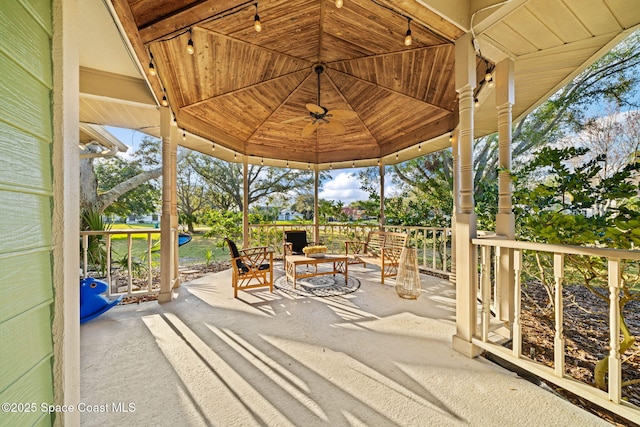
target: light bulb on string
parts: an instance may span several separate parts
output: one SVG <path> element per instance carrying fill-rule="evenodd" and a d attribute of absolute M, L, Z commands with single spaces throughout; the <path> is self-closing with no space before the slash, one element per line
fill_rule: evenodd
<path fill-rule="evenodd" d="M 480 106 L 480 104 L 478 98 L 475 98 L 474 101 L 474 105 L 476 108 Z"/>
<path fill-rule="evenodd" d="M 194 48 L 194 43 L 192 39 L 192 31 L 190 28 L 189 33 L 189 39 L 187 45 L 187 52 L 189 55 L 193 55 L 195 51 Z"/>
<path fill-rule="evenodd" d="M 411 18 L 407 17 L 408 27 L 405 36 L 404 42 L 405 46 L 410 46 L 412 43 L 412 33 L 410 27 Z"/>
<path fill-rule="evenodd" d="M 336 8 L 342 8 L 343 4 L 343 0 L 336 0 L 335 3 Z"/>
<path fill-rule="evenodd" d="M 264 158 L 262 158 L 261 161 L 261 166 L 265 165 L 264 164 Z"/>
<path fill-rule="evenodd" d="M 186 141 L 187 137 L 186 136 L 186 132 L 187 131 L 183 130 L 183 134 L 182 137 L 183 141 Z"/>
<path fill-rule="evenodd" d="M 157 74 L 156 70 L 152 61 L 150 61 L 148 69 L 149 74 L 152 76 L 156 76 Z"/>
<path fill-rule="evenodd" d="M 215 145 L 216 144 L 212 143 L 211 151 L 213 151 L 211 152 L 215 151 Z"/>
<path fill-rule="evenodd" d="M 166 95 L 163 95 L 162 102 L 161 100 L 162 106 L 167 107 L 168 105 L 168 101 Z"/>
<path fill-rule="evenodd" d="M 237 160 L 237 154 L 238 153 L 234 152 L 234 160 Z"/>
<path fill-rule="evenodd" d="M 258 13 L 258 5 L 257 1 L 255 5 L 256 11 L 256 12 L 254 16 L 254 28 L 256 32 L 260 32 L 262 29 L 262 27 Z"/>

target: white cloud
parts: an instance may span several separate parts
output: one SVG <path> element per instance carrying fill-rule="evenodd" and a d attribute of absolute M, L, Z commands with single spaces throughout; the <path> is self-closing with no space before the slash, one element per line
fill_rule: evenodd
<path fill-rule="evenodd" d="M 319 195 L 320 199 L 331 200 L 337 200 L 341 201 L 346 205 L 354 201 L 368 199 L 368 194 L 360 189 L 360 182 L 356 174 L 348 172 L 339 172 L 334 176 L 332 180 L 323 184 L 323 188 Z"/>

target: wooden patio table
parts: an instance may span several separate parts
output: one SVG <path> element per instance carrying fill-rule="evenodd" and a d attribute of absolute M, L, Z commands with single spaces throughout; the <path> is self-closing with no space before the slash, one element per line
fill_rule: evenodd
<path fill-rule="evenodd" d="M 326 255 L 320 258 L 313 257 L 309 257 L 302 255 L 290 255 L 285 257 L 285 267 L 287 282 L 290 278 L 293 282 L 293 287 L 295 290 L 297 279 L 325 275 L 340 273 L 345 275 L 345 285 L 348 280 L 348 257 L 340 255 Z M 314 272 L 298 273 L 296 268 L 300 265 L 314 265 Z M 325 271 L 318 271 L 318 264 L 323 264 L 326 263 L 333 263 L 333 269 Z"/>

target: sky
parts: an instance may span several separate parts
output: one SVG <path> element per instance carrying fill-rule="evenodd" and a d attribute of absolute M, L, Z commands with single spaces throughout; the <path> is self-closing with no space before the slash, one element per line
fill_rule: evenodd
<path fill-rule="evenodd" d="M 368 199 L 368 194 L 360 189 L 360 183 L 358 177 L 359 168 L 350 168 L 346 170 L 335 170 L 329 171 L 332 179 L 323 183 L 322 189 L 319 193 L 320 199 L 329 200 L 342 201 L 345 206 L 355 201 Z M 110 127 L 105 128 L 123 143 L 131 148 L 128 155 L 137 148 L 140 141 L 146 134 L 136 131 L 126 129 Z"/>

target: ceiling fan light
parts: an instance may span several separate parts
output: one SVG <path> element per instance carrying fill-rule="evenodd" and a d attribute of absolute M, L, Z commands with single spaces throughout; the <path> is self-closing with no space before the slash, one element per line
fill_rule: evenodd
<path fill-rule="evenodd" d="M 336 0 L 335 3 L 336 8 L 342 8 L 343 4 L 343 0 Z"/>

